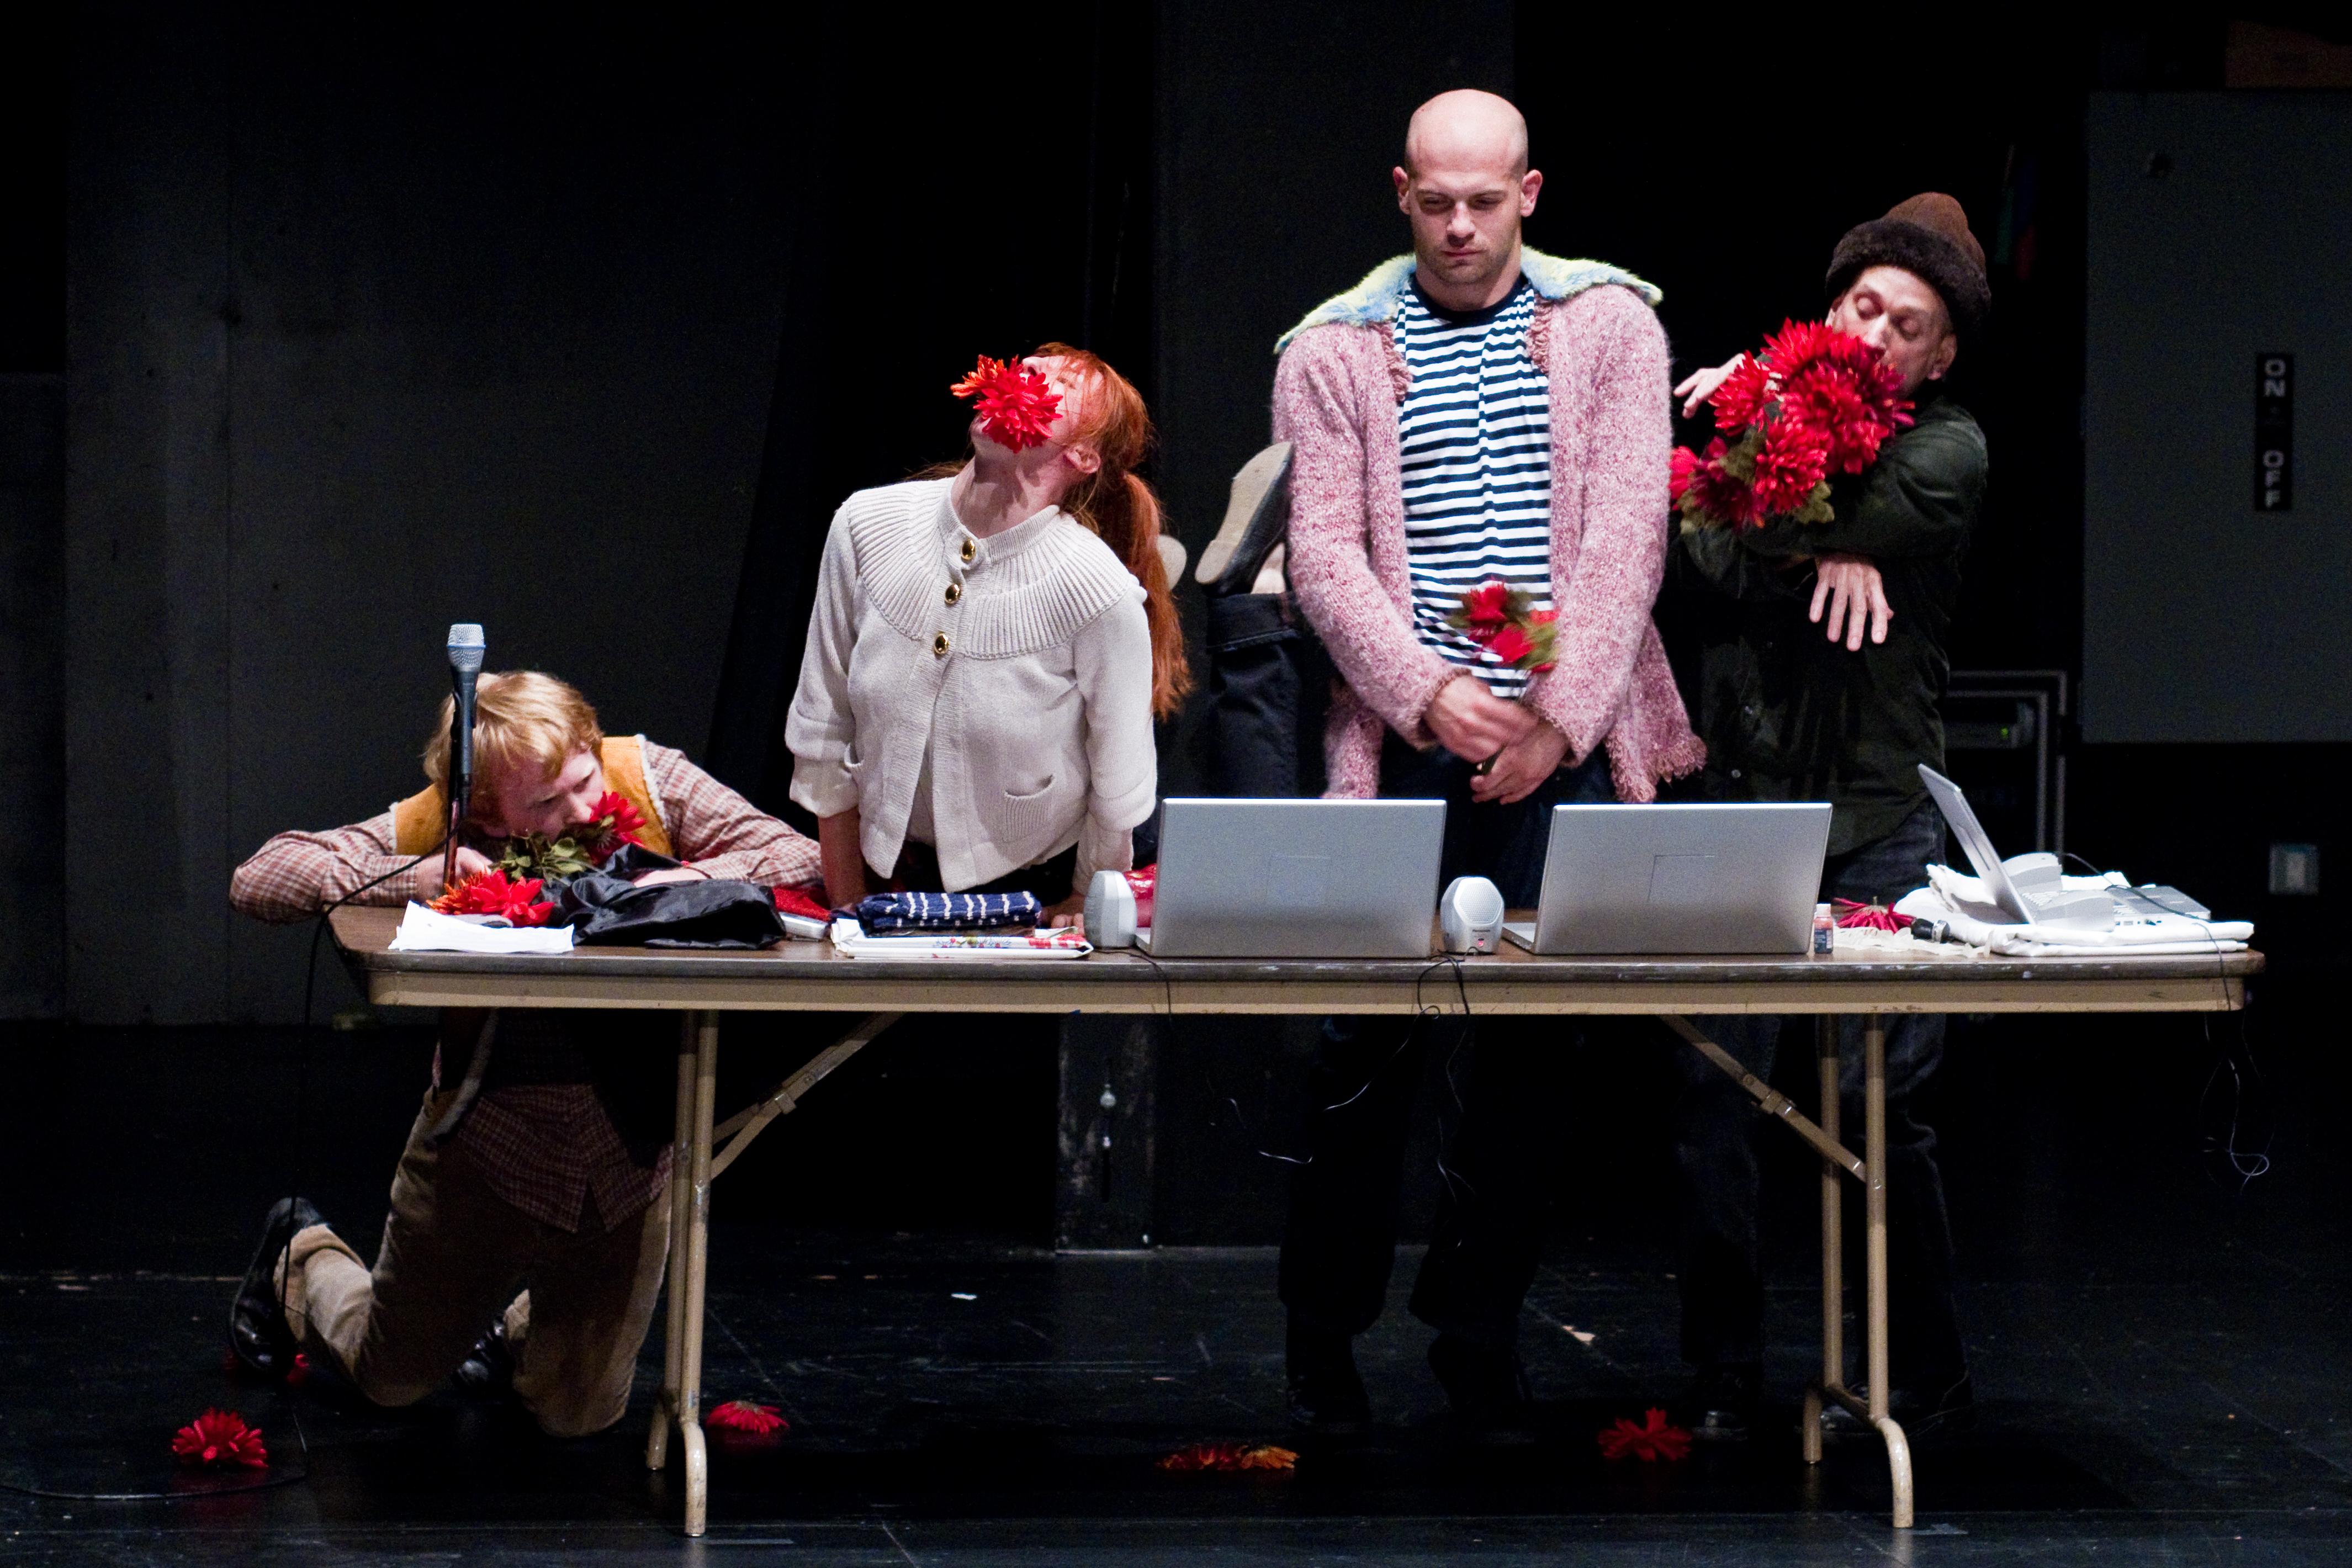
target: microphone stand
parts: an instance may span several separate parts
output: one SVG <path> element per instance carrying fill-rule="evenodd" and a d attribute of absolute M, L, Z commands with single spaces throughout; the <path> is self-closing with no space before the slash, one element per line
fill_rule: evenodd
<path fill-rule="evenodd" d="M 442 888 L 445 892 L 454 884 L 459 830 L 470 807 L 472 746 L 461 686 L 463 678 L 452 670 L 453 696 L 449 755 L 448 813 L 445 840 Z"/>

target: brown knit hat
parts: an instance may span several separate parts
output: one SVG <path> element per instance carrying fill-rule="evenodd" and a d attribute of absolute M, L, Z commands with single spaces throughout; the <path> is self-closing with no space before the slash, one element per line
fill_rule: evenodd
<path fill-rule="evenodd" d="M 1982 331 L 1991 303 L 1982 247 L 1970 230 L 1962 205 L 1948 195 L 1930 192 L 1916 195 L 1895 206 L 1882 218 L 1857 225 L 1837 243 L 1826 280 L 1828 299 L 1835 301 L 1859 274 L 1872 266 L 1889 265 L 1912 272 L 1934 288 L 1945 303 L 1958 332 L 1965 341 Z"/>

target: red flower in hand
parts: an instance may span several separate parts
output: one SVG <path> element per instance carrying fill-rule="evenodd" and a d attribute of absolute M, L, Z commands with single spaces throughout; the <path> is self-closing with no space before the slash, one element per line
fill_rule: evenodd
<path fill-rule="evenodd" d="M 551 903 L 540 901 L 543 879 L 526 879 L 510 881 L 504 870 L 495 868 L 472 877 L 431 904 L 436 911 L 447 914 L 480 914 L 502 917 L 517 927 L 544 925 L 554 910 Z"/>
<path fill-rule="evenodd" d="M 1517 626 L 1505 626 L 1486 642 L 1487 648 L 1504 664 L 1516 666 L 1534 651 L 1534 644 L 1528 634 Z"/>
<path fill-rule="evenodd" d="M 1629 1419 L 1620 1417 L 1612 1427 L 1598 1434 L 1597 1440 L 1604 1458 L 1614 1461 L 1632 1457 L 1645 1462 L 1678 1461 L 1687 1458 L 1693 1441 L 1689 1432 L 1668 1423 L 1664 1410 L 1654 1407 L 1647 1410 L 1644 1424 L 1638 1426 Z"/>
<path fill-rule="evenodd" d="M 1501 581 L 1490 581 L 1463 595 L 1462 613 L 1469 636 L 1484 642 L 1506 626 L 1509 618 L 1509 588 Z"/>
<path fill-rule="evenodd" d="M 1045 442 L 1060 408 L 1061 396 L 1051 389 L 1044 374 L 1019 362 L 1006 363 L 981 355 L 974 370 L 950 386 L 952 395 L 974 399 L 983 432 L 992 440 L 1016 452 Z"/>
<path fill-rule="evenodd" d="M 788 1424 L 772 1406 L 738 1400 L 718 1405 L 709 1411 L 704 1423 L 710 1427 L 743 1432 L 761 1437 L 789 1429 Z"/>
<path fill-rule="evenodd" d="M 260 1430 L 248 1426 L 238 1413 L 207 1409 L 190 1424 L 180 1428 L 172 1440 L 172 1450 L 183 1464 L 212 1468 L 232 1465 L 256 1468 L 267 1468 L 268 1458 Z"/>

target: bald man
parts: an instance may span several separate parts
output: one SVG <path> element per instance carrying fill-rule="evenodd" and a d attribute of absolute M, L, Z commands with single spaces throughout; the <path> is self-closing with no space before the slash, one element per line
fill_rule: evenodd
<path fill-rule="evenodd" d="M 1278 343 L 1274 434 L 1294 443 L 1288 552 L 1291 587 L 1339 674 L 1325 743 L 1332 795 L 1445 798 L 1448 807 L 1443 875 L 1489 877 L 1516 908 L 1538 901 L 1551 807 L 1561 803 L 1654 799 L 1657 784 L 1703 761 L 1649 614 L 1664 563 L 1670 428 L 1667 346 L 1653 310 L 1659 291 L 1617 268 L 1528 250 L 1520 235 L 1543 187 L 1518 110 L 1494 94 L 1457 90 L 1415 112 L 1393 184 L 1415 247 L 1311 312 Z M 1442 1161 L 1446 1184 L 1411 1310 L 1438 1331 L 1430 1361 L 1464 1423 L 1487 1432 L 1519 1424 L 1527 1394 L 1515 1329 L 1548 1223 L 1566 1040 L 1557 1026 L 1493 1019 L 1447 1058 L 1463 1106 Z M 1306 1426 L 1336 1433 L 1361 1427 L 1370 1412 L 1350 1345 L 1380 1313 L 1391 1270 L 1408 1115 L 1428 1049 L 1454 1046 L 1453 1032 L 1397 1019 L 1328 1019 L 1314 1074 L 1281 1263 L 1291 1411 Z M 1494 580 L 1517 586 L 1558 620 L 1551 666 L 1517 669 L 1445 624 L 1467 592 Z"/>

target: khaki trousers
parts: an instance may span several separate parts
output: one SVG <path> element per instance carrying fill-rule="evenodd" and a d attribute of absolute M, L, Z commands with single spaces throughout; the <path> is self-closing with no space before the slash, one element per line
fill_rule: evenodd
<path fill-rule="evenodd" d="M 373 1271 L 324 1225 L 297 1233 L 281 1265 L 288 1325 L 309 1352 L 329 1353 L 366 1398 L 388 1407 L 415 1404 L 445 1383 L 502 1307 L 515 1368 L 515 1391 L 548 1435 L 571 1437 L 603 1431 L 625 1415 L 636 1362 L 663 1281 L 668 1244 L 669 1204 L 666 1193 L 621 1224 L 599 1232 L 567 1233 L 522 1213 L 490 1190 L 457 1140 L 429 1148 L 424 1135 L 447 1097 L 429 1094 L 395 1172 L 383 1239 Z"/>

